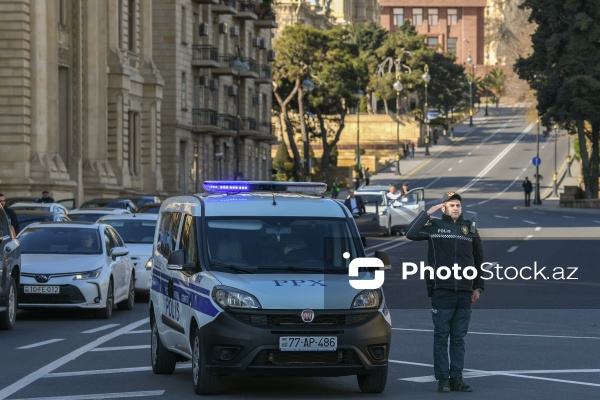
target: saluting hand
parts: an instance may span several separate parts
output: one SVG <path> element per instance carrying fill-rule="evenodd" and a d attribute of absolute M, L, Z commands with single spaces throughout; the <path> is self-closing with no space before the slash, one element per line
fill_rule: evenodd
<path fill-rule="evenodd" d="M 437 211 L 443 207 L 443 203 L 442 203 L 435 205 L 430 208 L 427 210 L 427 214 L 430 216 L 434 214 Z"/>

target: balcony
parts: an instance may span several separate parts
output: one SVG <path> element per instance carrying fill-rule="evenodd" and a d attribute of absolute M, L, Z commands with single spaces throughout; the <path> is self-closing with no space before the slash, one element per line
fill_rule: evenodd
<path fill-rule="evenodd" d="M 272 83 L 272 79 L 271 68 L 269 65 L 263 64 L 259 64 L 258 67 L 258 75 L 255 79 L 255 83 Z"/>
<path fill-rule="evenodd" d="M 258 77 L 258 70 L 256 62 L 256 60 L 252 58 L 242 58 L 242 62 L 243 61 L 249 66 L 248 70 L 243 73 L 242 74 L 243 77 L 254 78 Z"/>
<path fill-rule="evenodd" d="M 256 136 L 258 133 L 256 120 L 254 118 L 250 118 L 246 117 L 247 118 L 241 118 L 240 136 L 246 136 L 244 137 L 252 136 Z"/>
<path fill-rule="evenodd" d="M 256 20 L 258 17 L 256 10 L 257 6 L 254 1 L 250 0 L 240 0 L 238 3 L 238 11 L 234 18 L 242 20 Z"/>
<path fill-rule="evenodd" d="M 192 0 L 196 3 L 201 4 L 210 4 L 215 5 L 219 3 L 219 0 Z"/>
<path fill-rule="evenodd" d="M 268 29 L 277 28 L 278 26 L 276 22 L 276 16 L 274 11 L 269 10 L 262 12 L 259 10 L 257 14 L 258 18 L 254 23 L 255 27 L 261 29 Z"/>
<path fill-rule="evenodd" d="M 237 132 L 237 117 L 233 115 L 229 114 L 217 114 L 217 124 L 219 128 L 225 132 L 220 132 L 227 136 L 235 136 Z"/>
<path fill-rule="evenodd" d="M 212 109 L 192 109 L 192 118 L 193 130 L 197 132 L 215 132 L 219 130 L 218 124 L 217 111 Z"/>
<path fill-rule="evenodd" d="M 210 68 L 218 68 L 220 64 L 219 63 L 218 50 L 216 47 L 209 45 L 194 45 L 192 49 L 193 50 L 192 59 L 192 65 L 197 67 Z"/>
<path fill-rule="evenodd" d="M 211 11 L 215 13 L 216 14 L 237 14 L 237 7 L 236 0 L 219 0 L 218 3 L 212 6 Z"/>
<path fill-rule="evenodd" d="M 236 58 L 234 55 L 221 53 L 218 57 L 218 61 L 215 67 L 212 71 L 213 74 L 218 75 L 233 75 L 237 76 L 237 74 L 231 65 Z"/>

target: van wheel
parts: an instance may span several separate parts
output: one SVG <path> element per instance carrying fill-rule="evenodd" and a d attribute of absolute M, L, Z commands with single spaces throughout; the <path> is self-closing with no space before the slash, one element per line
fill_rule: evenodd
<path fill-rule="evenodd" d="M 10 276 L 8 287 L 7 305 L 7 309 L 0 313 L 0 330 L 11 330 L 14 326 L 16 319 L 17 299 L 17 295 L 16 284 L 14 278 Z"/>
<path fill-rule="evenodd" d="M 219 384 L 219 375 L 214 373 L 210 373 L 207 369 L 204 357 L 202 353 L 201 346 L 200 330 L 196 328 L 193 339 L 192 348 L 192 368 L 194 389 L 196 394 L 201 395 L 209 395 L 217 393 Z"/>
<path fill-rule="evenodd" d="M 121 310 L 131 310 L 134 308 L 135 298 L 135 286 L 134 282 L 135 280 L 133 274 L 132 274 L 130 278 L 130 282 L 128 290 L 128 298 L 125 300 L 117 304 L 118 309 Z"/>
<path fill-rule="evenodd" d="M 362 375 L 358 375 L 357 379 L 360 391 L 363 393 L 382 393 L 386 387 L 388 371 L 387 365 L 383 370 L 373 374 Z"/>
<path fill-rule="evenodd" d="M 95 317 L 99 319 L 110 319 L 112 316 L 114 305 L 114 293 L 112 280 L 109 281 L 109 285 L 107 290 L 106 305 L 105 307 L 101 309 L 95 310 Z"/>
<path fill-rule="evenodd" d="M 153 372 L 156 374 L 171 374 L 174 372 L 176 365 L 176 355 L 165 347 L 163 345 L 159 335 L 156 321 L 152 318 L 151 341 L 151 361 Z"/>

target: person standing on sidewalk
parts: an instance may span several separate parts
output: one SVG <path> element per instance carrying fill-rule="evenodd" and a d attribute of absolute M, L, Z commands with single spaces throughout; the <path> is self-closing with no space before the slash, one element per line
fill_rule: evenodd
<path fill-rule="evenodd" d="M 524 188 L 525 200 L 525 207 L 529 207 L 530 206 L 531 192 L 533 191 L 533 187 L 532 182 L 527 178 L 529 177 L 525 177 L 525 179 L 522 184 L 523 188 Z"/>
<path fill-rule="evenodd" d="M 409 144 L 409 146 L 410 158 L 414 158 L 415 152 L 415 144 L 411 141 Z"/>
<path fill-rule="evenodd" d="M 465 354 L 465 338 L 471 318 L 471 305 L 478 301 L 484 288 L 484 281 L 482 277 L 483 249 L 480 237 L 473 221 L 464 219 L 462 213 L 462 197 L 454 192 L 448 192 L 442 198 L 442 202 L 420 213 L 410 224 L 406 232 L 406 237 L 411 240 L 420 241 L 428 240 L 428 265 L 436 272 L 426 277 L 428 295 L 432 298 L 432 318 L 434 326 L 434 372 L 438 385 L 438 392 L 446 393 L 451 391 L 472 392 L 473 388 L 464 382 L 462 376 Z M 454 269 L 455 264 L 459 267 L 458 276 L 451 270 L 449 276 L 445 279 L 438 277 L 438 270 Z M 477 271 L 473 279 L 467 279 L 473 274 L 467 274 L 466 267 L 474 267 Z M 441 219 L 430 217 L 441 208 L 443 214 Z"/>
<path fill-rule="evenodd" d="M 340 191 L 340 185 L 339 181 L 337 176 L 332 184 L 332 188 L 331 193 L 332 199 L 337 199 Z"/>

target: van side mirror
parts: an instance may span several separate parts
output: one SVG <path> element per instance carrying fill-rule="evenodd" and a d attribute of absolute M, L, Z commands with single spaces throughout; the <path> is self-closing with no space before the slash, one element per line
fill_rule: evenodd
<path fill-rule="evenodd" d="M 172 251 L 169 255 L 167 262 L 167 269 L 172 270 L 183 271 L 181 270 L 195 271 L 196 266 L 192 263 L 186 263 L 186 255 L 184 249 L 180 249 L 178 250 Z"/>

